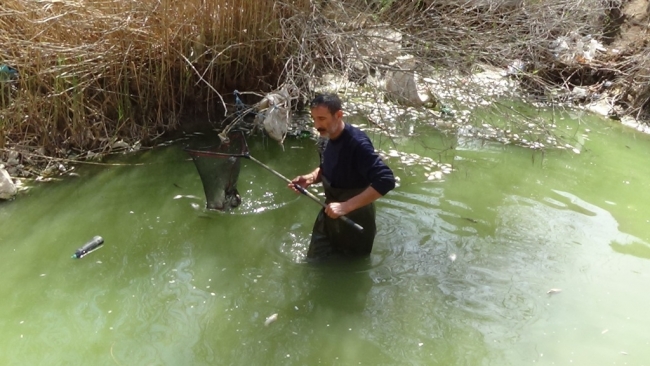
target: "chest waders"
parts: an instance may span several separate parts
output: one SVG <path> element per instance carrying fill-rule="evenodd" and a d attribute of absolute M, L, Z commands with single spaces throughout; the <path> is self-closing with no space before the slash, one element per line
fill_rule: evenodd
<path fill-rule="evenodd" d="M 325 214 L 324 209 L 320 210 L 314 224 L 307 257 L 316 259 L 326 257 L 333 254 L 341 254 L 347 256 L 365 256 L 371 253 L 376 232 L 375 213 L 375 205 L 372 203 L 347 214 L 349 218 L 363 227 L 363 232 L 358 231 L 340 220 L 331 218 Z M 336 202 L 344 202 L 364 191 L 367 188 L 353 189 L 344 189 L 332 187 L 326 178 L 322 176 L 322 182 L 327 203 Z"/>

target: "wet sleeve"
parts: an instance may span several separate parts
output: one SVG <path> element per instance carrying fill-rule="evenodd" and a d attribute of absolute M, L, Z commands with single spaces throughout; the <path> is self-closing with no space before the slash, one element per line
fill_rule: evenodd
<path fill-rule="evenodd" d="M 380 156 L 376 153 L 370 140 L 363 139 L 357 147 L 356 151 L 357 159 L 357 167 L 362 175 L 368 180 L 373 188 L 383 196 L 393 189 L 395 188 L 395 178 L 392 171 L 383 161 Z"/>

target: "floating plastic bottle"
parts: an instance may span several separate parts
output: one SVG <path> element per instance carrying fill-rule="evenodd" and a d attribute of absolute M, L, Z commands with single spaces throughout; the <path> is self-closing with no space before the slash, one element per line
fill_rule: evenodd
<path fill-rule="evenodd" d="M 96 250 L 99 249 L 104 242 L 104 239 L 100 236 L 96 236 L 91 240 L 85 244 L 75 252 L 72 256 L 73 259 L 79 259 Z"/>

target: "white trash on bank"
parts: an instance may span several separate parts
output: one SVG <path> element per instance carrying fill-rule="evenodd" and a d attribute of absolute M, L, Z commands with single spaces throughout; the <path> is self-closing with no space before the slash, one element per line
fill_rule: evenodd
<path fill-rule="evenodd" d="M 576 32 L 570 32 L 568 35 L 559 37 L 551 43 L 550 48 L 556 58 L 563 62 L 570 63 L 576 62 L 583 63 L 592 61 L 596 56 L 598 51 L 606 51 L 606 48 L 598 40 L 594 39 L 589 35 L 582 37 Z"/>
<path fill-rule="evenodd" d="M 17 189 L 11 178 L 9 174 L 3 167 L 0 171 L 0 199 L 7 200 L 12 198 L 17 194 Z"/>
<path fill-rule="evenodd" d="M 429 96 L 420 94 L 418 88 L 416 81 L 416 64 L 413 56 L 410 55 L 397 58 L 399 59 L 392 65 L 400 70 L 390 71 L 386 74 L 385 87 L 389 97 L 397 102 L 401 104 L 412 106 L 421 106 L 429 100 Z"/>
<path fill-rule="evenodd" d="M 291 97 L 289 93 L 285 88 L 269 93 L 255 106 L 258 112 L 255 118 L 255 124 L 264 128 L 271 138 L 282 144 L 286 136 L 291 120 Z"/>

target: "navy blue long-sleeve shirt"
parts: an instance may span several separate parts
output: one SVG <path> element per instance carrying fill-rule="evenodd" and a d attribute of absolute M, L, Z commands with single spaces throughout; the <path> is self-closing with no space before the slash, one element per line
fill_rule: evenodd
<path fill-rule="evenodd" d="M 350 189 L 372 187 L 383 196 L 395 187 L 395 180 L 392 170 L 386 165 L 375 151 L 373 146 L 367 135 L 359 129 L 346 123 L 344 129 L 338 138 L 328 141 L 321 158 L 321 173 L 330 183 L 332 187 Z"/>

